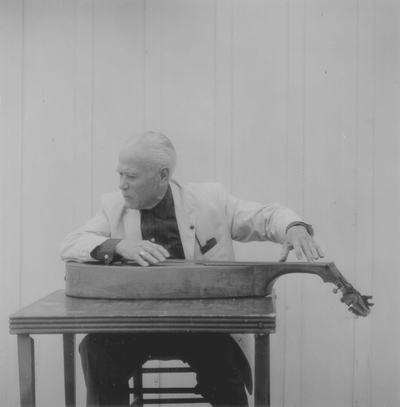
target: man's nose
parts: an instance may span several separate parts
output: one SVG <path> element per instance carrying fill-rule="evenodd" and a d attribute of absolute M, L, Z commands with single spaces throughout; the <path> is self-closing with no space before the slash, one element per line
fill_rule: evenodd
<path fill-rule="evenodd" d="M 129 188 L 129 186 L 127 182 L 126 176 L 122 175 L 120 178 L 119 187 L 121 190 L 125 190 Z"/>

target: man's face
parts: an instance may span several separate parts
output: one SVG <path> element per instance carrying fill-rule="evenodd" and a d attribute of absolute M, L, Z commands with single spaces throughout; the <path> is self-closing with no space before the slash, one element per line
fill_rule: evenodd
<path fill-rule="evenodd" d="M 166 186 L 163 182 L 160 170 L 146 160 L 146 155 L 143 149 L 129 149 L 121 151 L 119 158 L 118 172 L 120 176 L 120 183 L 119 187 L 121 190 L 125 200 L 126 208 L 139 210 L 144 209 L 150 209 L 157 205 L 159 201 L 163 198 L 166 190 Z"/>

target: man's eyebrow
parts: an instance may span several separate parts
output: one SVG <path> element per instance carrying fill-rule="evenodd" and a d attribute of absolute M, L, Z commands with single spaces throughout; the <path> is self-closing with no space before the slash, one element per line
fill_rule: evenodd
<path fill-rule="evenodd" d="M 131 171 L 124 171 L 120 169 L 117 168 L 116 171 L 119 175 L 120 174 L 133 175 L 131 176 L 135 175 L 135 173 Z"/>

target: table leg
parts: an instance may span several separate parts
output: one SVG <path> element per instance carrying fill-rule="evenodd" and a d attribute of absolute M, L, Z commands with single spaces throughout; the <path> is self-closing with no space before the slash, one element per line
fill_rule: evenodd
<path fill-rule="evenodd" d="M 34 341 L 28 334 L 18 334 L 18 356 L 19 372 L 20 394 L 21 407 L 33 407 L 36 405 L 35 400 L 35 377 L 34 354 Z"/>
<path fill-rule="evenodd" d="M 255 392 L 254 399 L 255 407 L 270 407 L 270 353 L 269 334 L 257 334 L 255 337 Z"/>
<path fill-rule="evenodd" d="M 65 396 L 65 403 L 66 407 L 76 407 L 76 393 L 75 362 L 75 334 L 63 334 L 64 361 L 64 374 Z"/>

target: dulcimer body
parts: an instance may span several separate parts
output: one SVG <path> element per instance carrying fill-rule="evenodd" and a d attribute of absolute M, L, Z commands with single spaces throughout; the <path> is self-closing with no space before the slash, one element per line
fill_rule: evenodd
<path fill-rule="evenodd" d="M 355 314 L 365 316 L 369 314 L 369 305 L 367 299 L 372 297 L 362 297 L 344 277 L 333 263 L 306 263 L 254 262 L 194 261 L 168 260 L 159 264 L 143 267 L 133 262 L 112 264 L 67 262 L 66 267 L 66 295 L 76 297 L 106 299 L 195 299 L 252 297 L 265 296 L 271 293 L 276 279 L 285 274 L 298 273 L 314 274 L 320 276 L 325 283 L 331 283 L 344 294 L 342 299 Z"/>

